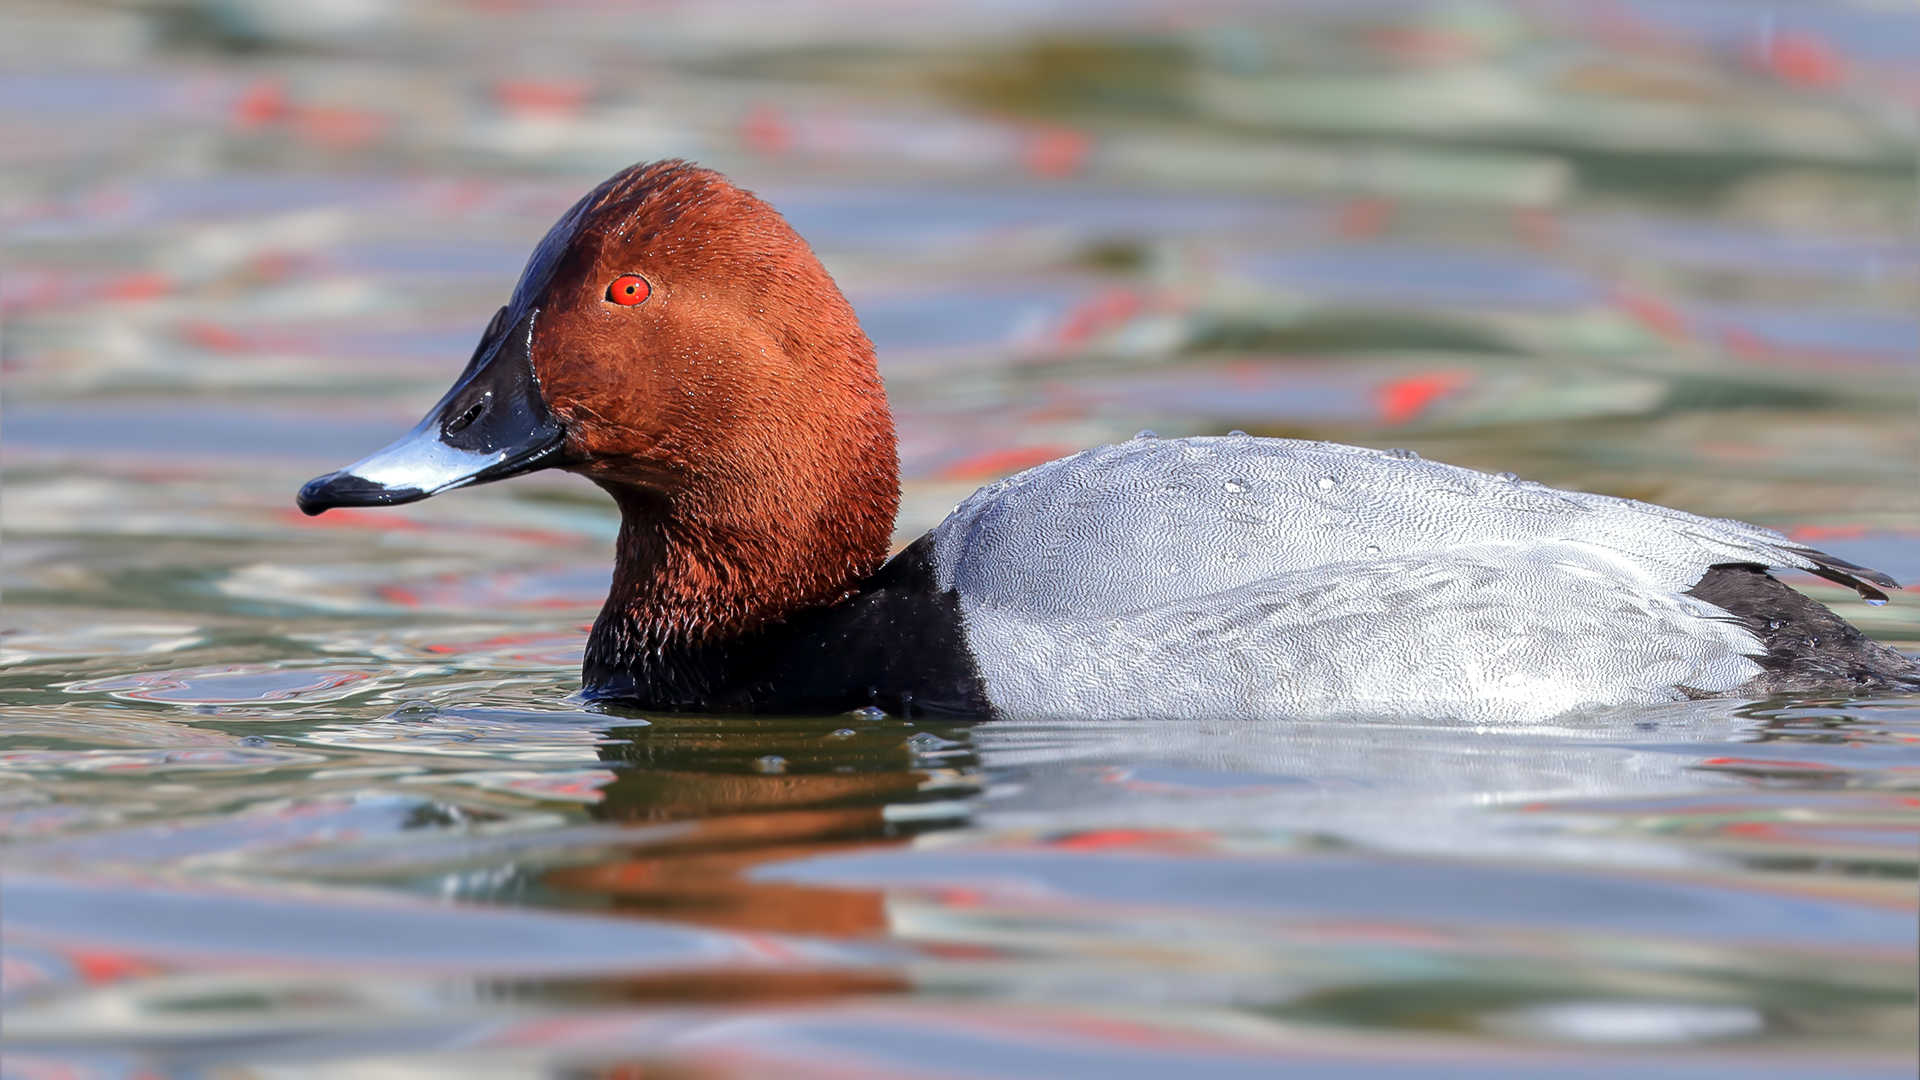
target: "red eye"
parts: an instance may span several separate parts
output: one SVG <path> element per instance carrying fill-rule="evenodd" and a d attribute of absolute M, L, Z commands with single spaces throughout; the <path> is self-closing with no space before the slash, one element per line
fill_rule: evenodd
<path fill-rule="evenodd" d="M 635 306 L 646 300 L 650 294 L 650 286 L 645 279 L 637 275 L 622 275 L 609 285 L 605 299 L 620 306 Z"/>

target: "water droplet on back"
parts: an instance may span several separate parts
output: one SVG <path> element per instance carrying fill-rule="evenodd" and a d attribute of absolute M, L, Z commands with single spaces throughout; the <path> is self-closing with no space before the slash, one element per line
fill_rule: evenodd
<path fill-rule="evenodd" d="M 1247 437 L 1247 432 L 1236 429 L 1228 433 L 1230 437 Z"/>
<path fill-rule="evenodd" d="M 1420 460 L 1420 456 L 1417 452 L 1404 448 L 1394 448 L 1387 451 L 1387 456 L 1401 460 L 1405 460 L 1416 461 Z"/>
<path fill-rule="evenodd" d="M 1516 473 L 1509 471 L 1504 471 L 1497 474 L 1497 479 L 1507 482 L 1513 482 L 1519 479 Z"/>
<path fill-rule="evenodd" d="M 1331 476 L 1324 476 L 1318 482 L 1318 487 L 1323 490 L 1332 489 L 1337 483 L 1336 478 Z"/>
<path fill-rule="evenodd" d="M 1136 433 L 1133 439 L 1157 439 L 1158 437 L 1156 432 L 1150 429 L 1144 429 Z"/>
<path fill-rule="evenodd" d="M 1368 545 L 1365 550 L 1370 554 L 1378 554 L 1381 550 L 1379 546 L 1375 545 Z"/>
<path fill-rule="evenodd" d="M 1251 485 L 1245 479 L 1239 478 L 1235 478 L 1226 480 L 1223 485 L 1224 489 L 1231 493 L 1243 493 L 1249 490 Z"/>

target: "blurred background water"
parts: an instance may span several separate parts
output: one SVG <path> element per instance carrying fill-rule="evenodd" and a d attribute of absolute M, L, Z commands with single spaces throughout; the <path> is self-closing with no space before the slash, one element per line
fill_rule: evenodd
<path fill-rule="evenodd" d="M 894 719 L 646 716 L 573 704 L 583 633 L 607 587 L 614 509 L 578 478 L 544 474 L 390 510 L 297 514 L 295 486 L 389 441 L 443 392 L 545 227 L 588 186 L 631 161 L 681 155 L 722 169 L 778 206 L 825 259 L 876 342 L 902 436 L 904 543 L 986 479 L 1140 430 L 1327 437 L 1763 523 L 1911 582 L 1920 578 L 1920 250 L 1914 238 L 1920 11 L 1896 2 L 1007 0 L 3 0 L 0 5 L 0 353 L 4 363 L 4 637 L 0 639 L 0 785 L 8 1078 L 1330 1076 L 1912 1076 L 1915 1065 L 1916 841 L 1920 832 L 1920 698 L 1708 702 L 1497 729 L 1399 723 L 940 725 Z M 1920 647 L 1920 596 L 1873 609 L 1810 577 L 1793 580 L 1886 642 Z"/>

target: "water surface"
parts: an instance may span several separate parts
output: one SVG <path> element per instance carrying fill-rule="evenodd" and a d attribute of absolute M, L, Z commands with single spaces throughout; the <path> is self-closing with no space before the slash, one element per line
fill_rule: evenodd
<path fill-rule="evenodd" d="M 610 577 L 613 507 L 577 477 L 538 475 L 388 510 L 299 515 L 292 491 L 407 429 L 449 384 L 535 239 L 590 184 L 632 159 L 685 154 L 722 168 L 782 207 L 835 273 L 877 343 L 902 440 L 904 544 L 987 479 L 1140 430 L 1330 437 L 1763 523 L 1911 582 L 1920 578 L 1913 115 L 1920 23 L 1904 12 L 1839 6 L 1379 4 L 1005 6 L 476 5 L 254 4 L 0 9 L 0 62 L 6 613 L 0 644 L 7 1077 L 1405 1076 L 1894 1077 L 1914 1072 L 1920 697 L 1715 701 L 1596 713 L 1526 727 L 1376 721 L 940 723 L 882 715 L 693 717 L 579 704 L 579 652 Z M 1792 581 L 1888 643 L 1920 648 L 1920 603 L 1909 589 L 1878 609 L 1816 579 Z"/>

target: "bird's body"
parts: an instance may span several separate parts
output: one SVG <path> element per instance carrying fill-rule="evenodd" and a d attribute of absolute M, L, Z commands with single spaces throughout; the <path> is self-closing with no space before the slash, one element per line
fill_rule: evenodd
<path fill-rule="evenodd" d="M 870 706 L 962 716 L 1270 718 L 1377 714 L 1523 721 L 1579 709 L 1798 688 L 1920 685 L 1917 668 L 1764 572 L 1792 566 L 1850 585 L 1872 600 L 1892 580 L 1755 526 L 1430 463 L 1406 452 L 1250 437 L 1138 438 L 1041 465 L 979 490 L 929 535 L 882 565 L 898 494 L 893 434 L 867 339 L 819 263 L 772 209 L 708 171 L 668 162 L 625 171 L 581 201 L 543 242 L 462 379 L 430 417 L 394 447 L 302 489 L 304 508 L 391 503 L 550 465 L 585 473 L 612 494 L 624 514 L 612 593 L 587 645 L 583 692 L 661 710 L 814 711 Z"/>
<path fill-rule="evenodd" d="M 942 586 L 955 590 L 991 701 L 1006 713 L 1082 716 L 1454 715 L 1507 720 L 1537 718 L 1585 706 L 1640 704 L 1734 691 L 1761 678 L 1760 644 L 1750 629 L 1690 591 L 1716 568 L 1790 566 L 1830 573 L 1871 575 L 1765 529 L 1616 498 L 1564 491 L 1388 452 L 1331 444 L 1232 436 L 1170 440 L 1141 438 L 1051 462 L 981 490 L 932 533 L 932 549 Z"/>

